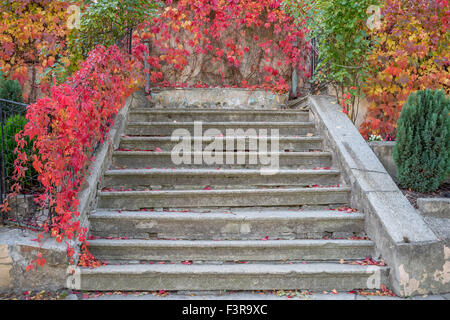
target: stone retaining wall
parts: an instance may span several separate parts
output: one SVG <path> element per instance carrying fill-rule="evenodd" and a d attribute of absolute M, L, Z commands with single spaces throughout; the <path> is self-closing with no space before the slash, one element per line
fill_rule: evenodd
<path fill-rule="evenodd" d="M 396 141 L 376 141 L 374 142 L 369 142 L 369 145 L 377 156 L 387 171 L 394 180 L 395 182 L 397 179 L 397 170 L 393 158 L 393 152 Z M 445 182 L 450 183 L 450 175 Z"/>
<path fill-rule="evenodd" d="M 275 109 L 279 109 L 287 103 L 288 98 L 287 94 L 282 95 L 271 93 L 273 92 L 262 90 L 239 89 L 229 88 L 205 88 L 201 89 L 197 88 L 193 89 L 189 88 L 175 88 L 173 89 L 152 89 L 152 101 L 157 107 L 172 108 L 212 108 L 235 109 L 264 109 L 268 110 Z"/>

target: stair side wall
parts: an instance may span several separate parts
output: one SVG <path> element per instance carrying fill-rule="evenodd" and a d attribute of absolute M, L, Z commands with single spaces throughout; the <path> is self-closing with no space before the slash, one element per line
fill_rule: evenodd
<path fill-rule="evenodd" d="M 384 259 L 390 267 L 390 279 L 391 287 L 398 296 L 411 296 L 432 293 L 436 294 L 450 292 L 450 249 L 433 232 L 426 224 L 420 215 L 403 195 L 372 150 L 346 115 L 340 111 L 339 106 L 334 103 L 332 96 L 312 96 L 310 100 L 312 118 L 325 140 L 325 145 L 331 150 L 348 184 L 352 188 L 351 197 L 351 205 L 355 208 L 366 213 L 366 232 L 376 244 L 376 250 Z"/>

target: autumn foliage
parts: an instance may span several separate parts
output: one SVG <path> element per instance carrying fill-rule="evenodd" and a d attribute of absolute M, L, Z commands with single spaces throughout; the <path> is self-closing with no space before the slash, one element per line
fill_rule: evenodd
<path fill-rule="evenodd" d="M 444 89 L 448 95 L 450 91 L 450 80 L 448 70 L 450 63 L 450 52 L 448 26 L 450 14 L 447 0 L 420 0 L 416 1 L 402 0 L 386 0 L 382 12 L 383 19 L 381 30 L 373 30 L 372 37 L 376 38 L 378 42 L 369 58 L 370 70 L 370 76 L 367 81 L 365 91 L 370 105 L 367 119 L 361 127 L 361 132 L 366 137 L 371 134 L 384 136 L 388 134 L 395 136 L 397 129 L 397 122 L 402 108 L 411 92 L 427 89 Z"/>
<path fill-rule="evenodd" d="M 106 49 L 100 45 L 91 52 L 79 71 L 65 84 L 52 87 L 50 95 L 29 106 L 27 113 L 28 122 L 24 130 L 15 137 L 18 144 L 16 151 L 17 155 L 13 180 L 17 181 L 8 197 L 10 199 L 21 192 L 20 182 L 31 164 L 39 175 L 38 179 L 45 191 L 36 200 L 42 208 L 55 212 L 53 217 L 43 225 L 44 231 L 49 233 L 59 242 L 66 241 L 70 259 L 79 258 L 79 264 L 83 266 L 99 265 L 87 251 L 86 230 L 80 226 L 77 196 L 83 183 L 96 144 L 104 141 L 106 135 L 113 124 L 115 115 L 122 108 L 124 101 L 143 82 L 139 72 L 142 68 L 140 60 L 119 50 L 115 45 Z M 33 141 L 34 156 L 30 159 L 24 150 L 28 139 Z M 74 257 L 74 248 L 70 245 L 71 241 L 82 242 L 80 257 Z M 142 53 L 142 45 L 137 44 L 133 53 L 138 55 Z M 43 264 L 41 256 L 34 262 L 38 265 Z M 8 200 L 2 207 L 3 211 L 8 210 Z M 37 239 L 42 240 L 42 233 Z"/>
<path fill-rule="evenodd" d="M 293 67 L 298 68 L 302 74 L 308 76 L 305 67 L 305 60 L 309 53 L 308 44 L 305 40 L 305 35 L 308 31 L 302 22 L 297 21 L 283 10 L 282 0 L 184 0 L 174 1 L 168 0 L 165 7 L 161 9 L 160 15 L 150 23 L 139 25 L 142 40 L 150 44 L 150 53 L 147 72 L 151 74 L 151 81 L 154 86 L 199 87 L 217 86 L 226 87 L 262 88 L 279 92 L 287 92 Z M 293 45 L 298 39 L 298 46 Z"/>
<path fill-rule="evenodd" d="M 58 65 L 65 66 L 69 63 L 66 52 L 66 39 L 68 32 L 66 21 L 68 17 L 66 1 L 38 0 L 15 0 L 11 1 L 0 1 L 0 70 L 9 78 L 18 80 L 22 87 L 29 80 L 30 88 L 25 95 L 24 100 L 30 102 L 36 101 L 37 93 L 37 83 L 41 84 L 43 89 L 48 89 L 52 77 L 57 70 Z"/>

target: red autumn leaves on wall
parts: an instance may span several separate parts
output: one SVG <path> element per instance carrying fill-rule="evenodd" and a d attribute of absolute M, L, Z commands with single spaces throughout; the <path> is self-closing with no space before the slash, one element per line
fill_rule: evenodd
<path fill-rule="evenodd" d="M 180 0 L 175 2 L 167 1 L 159 16 L 154 21 L 141 24 L 138 29 L 142 40 L 150 44 L 150 55 L 147 60 L 149 66 L 146 70 L 150 75 L 152 85 L 166 87 L 207 87 L 211 86 L 228 87 L 260 88 L 284 93 L 288 91 L 293 67 L 297 68 L 306 77 L 305 66 L 309 51 L 305 35 L 308 31 L 302 23 L 295 23 L 293 18 L 283 11 L 282 0 Z"/>
<path fill-rule="evenodd" d="M 38 179 L 45 191 L 36 200 L 42 208 L 54 210 L 53 218 L 43 225 L 43 229 L 59 242 L 65 241 L 68 247 L 68 254 L 72 262 L 77 258 L 80 266 L 96 266 L 100 264 L 88 253 L 86 239 L 86 229 L 80 226 L 77 197 L 86 176 L 88 165 L 92 159 L 95 145 L 104 141 L 106 135 L 113 124 L 115 116 L 123 106 L 125 99 L 143 82 L 139 72 L 143 66 L 139 60 L 113 46 L 108 49 L 98 45 L 91 53 L 78 72 L 64 84 L 52 87 L 50 95 L 29 106 L 27 113 L 28 122 L 24 129 L 15 137 L 18 144 L 16 151 L 17 155 L 13 180 L 16 181 L 8 198 L 1 207 L 2 211 L 8 210 L 8 200 L 21 193 L 20 181 L 31 164 L 38 174 Z M 34 155 L 27 155 L 22 149 L 27 143 L 28 138 L 33 143 Z M 71 241 L 82 242 L 80 257 L 74 257 L 75 251 Z M 40 266 L 45 263 L 41 255 L 33 263 Z M 133 53 L 143 49 L 138 43 Z M 43 238 L 42 234 L 36 239 L 40 242 Z"/>

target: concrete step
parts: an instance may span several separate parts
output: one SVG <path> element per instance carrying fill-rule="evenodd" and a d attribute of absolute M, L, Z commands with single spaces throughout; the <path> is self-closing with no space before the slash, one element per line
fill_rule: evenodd
<path fill-rule="evenodd" d="M 214 190 L 173 190 L 151 191 L 98 191 L 98 208 L 107 209 L 136 210 L 147 208 L 186 208 L 209 207 L 245 207 L 260 206 L 264 207 L 283 206 L 300 206 L 309 205 L 314 206 L 327 205 L 344 205 L 348 203 L 349 194 L 351 189 L 347 187 L 335 187 L 331 188 L 295 188 L 273 189 L 248 189 Z"/>
<path fill-rule="evenodd" d="M 220 170 L 210 169 L 124 169 L 122 170 L 110 170 L 105 173 L 103 180 L 103 187 L 117 189 L 126 188 L 177 189 L 175 188 L 194 189 L 203 189 L 209 185 L 212 189 L 217 189 L 218 187 L 230 189 L 262 187 L 293 186 L 302 186 L 319 185 L 323 186 L 338 185 L 340 178 L 340 172 L 337 170 L 290 170 L 282 169 L 276 174 L 268 176 L 261 174 L 260 170 L 238 169 L 222 169 Z"/>
<path fill-rule="evenodd" d="M 258 240 L 268 237 L 272 239 L 320 239 L 324 237 L 345 238 L 364 235 L 364 215 L 360 213 L 348 213 L 336 211 L 324 210 L 298 211 L 289 210 L 269 209 L 257 211 L 249 209 L 245 210 L 240 209 L 220 210 L 193 210 L 192 211 L 184 210 L 178 212 L 174 210 L 166 212 L 151 212 L 147 211 L 135 212 L 100 211 L 90 215 L 91 235 L 98 237 L 126 237 L 136 239 L 172 239 L 195 240 Z"/>
<path fill-rule="evenodd" d="M 356 289 L 379 289 L 382 284 L 387 285 L 388 268 L 384 267 L 326 263 L 313 263 L 309 264 L 294 264 L 282 265 L 260 264 L 212 265 L 118 265 L 103 266 L 95 269 L 85 268 L 78 269 L 78 273 L 72 276 L 69 287 L 74 290 L 115 291 L 192 290 L 260 290 L 287 289 L 300 289 L 316 291 L 332 290 L 343 291 L 348 291 Z"/>
<path fill-rule="evenodd" d="M 332 154 L 329 152 L 282 152 L 278 153 L 238 152 L 217 152 L 213 153 L 201 152 L 185 152 L 182 156 L 187 159 L 183 163 L 175 165 L 172 153 L 168 152 L 130 151 L 117 151 L 113 153 L 113 159 L 112 164 L 113 168 L 193 168 L 247 168 L 258 169 L 266 166 L 261 164 L 262 161 L 268 161 L 274 163 L 278 157 L 279 168 L 312 169 L 319 167 L 332 167 Z M 214 159 L 215 163 L 208 163 L 207 161 L 213 161 Z M 175 158 L 176 162 L 182 159 Z"/>
<path fill-rule="evenodd" d="M 239 136 L 245 135 L 260 136 L 272 136 L 271 129 L 277 129 L 280 136 L 304 136 L 310 134 L 314 134 L 316 130 L 313 122 L 203 122 L 199 132 L 194 132 L 194 122 L 128 122 L 125 135 L 146 136 L 172 136 L 173 132 L 178 129 L 185 129 L 189 131 L 192 136 L 201 136 L 205 130 L 214 129 L 219 131 L 213 136 L 218 136 L 222 134 L 226 136 L 234 135 Z M 234 131 L 233 134 L 227 133 L 227 130 L 238 130 L 239 128 L 242 132 Z"/>
<path fill-rule="evenodd" d="M 141 261 L 222 261 L 287 261 L 331 261 L 363 259 L 367 257 L 372 257 L 374 253 L 374 245 L 372 241 L 364 240 L 299 240 L 235 241 L 195 241 L 153 240 L 90 240 L 90 252 L 97 258 L 103 261 L 124 261 L 128 260 Z"/>
<path fill-rule="evenodd" d="M 129 121 L 136 122 L 144 121 L 147 122 L 171 122 L 176 121 L 180 122 L 191 121 L 219 122 L 246 121 L 254 121 L 258 122 L 267 121 L 280 121 L 284 122 L 289 121 L 297 121 L 302 122 L 309 121 L 309 112 L 305 111 L 263 110 L 239 110 L 209 109 L 192 109 L 188 110 L 178 109 L 134 109 L 129 112 Z"/>
<path fill-rule="evenodd" d="M 123 150 L 138 151 L 153 151 L 158 148 L 164 151 L 172 151 L 175 146 L 180 143 L 176 141 L 172 141 L 172 137 L 136 137 L 124 136 L 121 140 L 119 148 Z M 237 148 L 237 141 L 245 140 L 245 145 L 240 149 L 243 151 L 248 150 L 252 150 L 252 146 L 248 137 L 241 136 L 243 137 L 195 137 L 187 138 L 191 146 L 194 146 L 194 143 L 201 143 L 202 149 L 203 150 L 213 142 L 215 146 L 224 146 L 221 148 L 215 150 L 219 151 L 235 151 Z M 323 139 L 320 137 L 280 137 L 279 142 L 279 151 L 288 151 L 306 152 L 313 150 L 322 150 Z M 256 142 L 258 146 L 267 141 L 267 150 L 271 151 L 272 145 L 270 139 L 261 140 L 259 137 L 255 139 L 252 139 L 252 144 Z"/>

